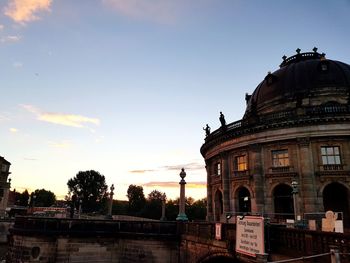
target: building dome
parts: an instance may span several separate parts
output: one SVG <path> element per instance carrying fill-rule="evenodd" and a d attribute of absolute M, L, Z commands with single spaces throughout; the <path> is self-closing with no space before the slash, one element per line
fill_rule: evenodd
<path fill-rule="evenodd" d="M 318 54 L 315 47 L 314 52 L 300 53 L 300 49 L 297 49 L 297 54 L 289 58 L 283 57 L 283 61 L 279 69 L 272 73 L 269 72 L 262 82 L 258 85 L 253 94 L 246 96 L 247 106 L 244 119 L 247 119 L 268 113 L 291 109 L 302 106 L 314 106 L 323 101 L 316 98 L 327 96 L 330 102 L 336 102 L 341 104 L 349 102 L 350 76 L 350 65 L 337 61 L 326 59 L 324 54 Z M 348 101 L 343 101 L 345 96 Z"/>

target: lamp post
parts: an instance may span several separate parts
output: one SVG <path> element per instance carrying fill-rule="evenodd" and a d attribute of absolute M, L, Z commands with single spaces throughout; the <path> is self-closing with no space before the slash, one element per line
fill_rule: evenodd
<path fill-rule="evenodd" d="M 184 168 L 183 167 L 180 173 L 181 181 L 179 182 L 180 186 L 180 192 L 179 209 L 179 213 L 176 219 L 178 221 L 188 221 L 187 215 L 185 213 L 185 185 L 186 183 L 184 179 L 186 177 L 186 173 L 184 170 Z"/>
<path fill-rule="evenodd" d="M 296 196 L 298 193 L 298 182 L 294 180 L 293 180 L 291 184 L 292 186 L 293 201 L 294 215 L 295 223 L 297 220 L 297 203 Z"/>

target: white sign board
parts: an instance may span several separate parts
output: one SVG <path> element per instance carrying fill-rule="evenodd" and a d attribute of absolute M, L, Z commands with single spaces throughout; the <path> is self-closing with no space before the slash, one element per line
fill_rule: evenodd
<path fill-rule="evenodd" d="M 264 218 L 255 216 L 246 216 L 242 218 L 239 216 L 237 216 L 236 227 L 236 252 L 244 254 L 255 257 L 257 253 L 258 254 L 265 254 L 264 237 Z"/>
<path fill-rule="evenodd" d="M 221 240 L 221 223 L 216 223 L 215 226 L 215 237 L 217 240 Z"/>

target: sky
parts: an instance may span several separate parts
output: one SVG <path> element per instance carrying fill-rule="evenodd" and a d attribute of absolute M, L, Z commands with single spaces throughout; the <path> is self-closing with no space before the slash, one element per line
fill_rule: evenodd
<path fill-rule="evenodd" d="M 327 58 L 350 63 L 350 0 L 326 1 L 302 1 L 196 0 L 0 0 L 0 155 L 11 163 L 11 188 L 17 191 L 42 189 L 53 191 L 59 199 L 68 194 L 67 181 L 80 171 L 95 170 L 104 175 L 108 185 L 115 184 L 115 199 L 125 199 L 129 184 L 143 185 L 145 195 L 155 189 L 164 192 L 173 199 L 179 196 L 180 171 L 183 166 L 187 174 L 186 195 L 198 199 L 206 196 L 206 178 L 205 163 L 199 151 L 205 136 L 203 128 L 208 123 L 212 131 L 219 127 L 219 111 L 223 112 L 228 123 L 242 119 L 245 109 L 245 93 L 251 94 L 268 72 L 277 70 L 283 55 L 293 56 L 297 47 L 306 53 L 316 46 L 320 53 L 325 52 Z"/>

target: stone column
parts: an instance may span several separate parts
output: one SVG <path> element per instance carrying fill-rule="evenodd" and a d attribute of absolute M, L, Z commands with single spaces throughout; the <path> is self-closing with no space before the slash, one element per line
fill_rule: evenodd
<path fill-rule="evenodd" d="M 206 162 L 207 181 L 207 221 L 211 222 L 214 220 L 213 215 L 213 205 L 212 194 L 211 179 L 210 166 L 208 162 Z"/>
<path fill-rule="evenodd" d="M 185 172 L 183 167 L 180 173 L 181 181 L 179 182 L 180 186 L 180 192 L 179 209 L 179 213 L 176 219 L 178 221 L 188 221 L 187 215 L 185 213 L 185 185 L 186 183 L 184 179 L 186 177 L 186 173 Z"/>
<path fill-rule="evenodd" d="M 229 166 L 230 168 L 229 161 L 229 156 L 227 152 L 223 152 L 221 155 L 222 171 L 222 177 L 223 197 L 223 214 L 225 217 L 226 219 L 226 213 L 227 213 L 231 212 L 230 203 L 230 195 L 231 197 L 230 190 L 231 192 L 230 185 L 230 171 Z"/>
<path fill-rule="evenodd" d="M 253 192 L 255 196 L 251 196 L 251 206 L 252 212 L 261 213 L 265 213 L 265 195 L 264 197 L 265 188 L 264 186 L 266 182 L 264 181 L 263 172 L 263 163 L 262 148 L 260 144 L 255 144 L 250 146 L 250 154 L 248 162 L 250 172 L 251 171 L 250 175 L 253 180 L 253 185 L 254 189 Z"/>
<path fill-rule="evenodd" d="M 112 184 L 110 188 L 110 198 L 109 202 L 108 217 L 111 218 L 112 218 L 112 214 L 113 198 L 114 192 L 113 192 L 115 188 L 114 189 L 114 184 Z"/>
<path fill-rule="evenodd" d="M 161 201 L 162 199 L 162 215 L 160 219 L 161 221 L 165 221 L 167 220 L 166 218 L 165 211 L 166 201 L 166 197 L 165 193 L 163 193 L 162 197 Z"/>
<path fill-rule="evenodd" d="M 298 159 L 299 167 L 299 187 L 300 191 L 297 199 L 303 199 L 301 200 L 297 200 L 298 203 L 301 204 L 298 211 L 295 211 L 299 214 L 310 212 L 314 212 L 318 210 L 316 206 L 317 202 L 317 197 L 315 177 L 313 165 L 312 149 L 310 143 L 309 138 L 299 138 L 298 141 L 298 145 L 299 161 Z"/>

